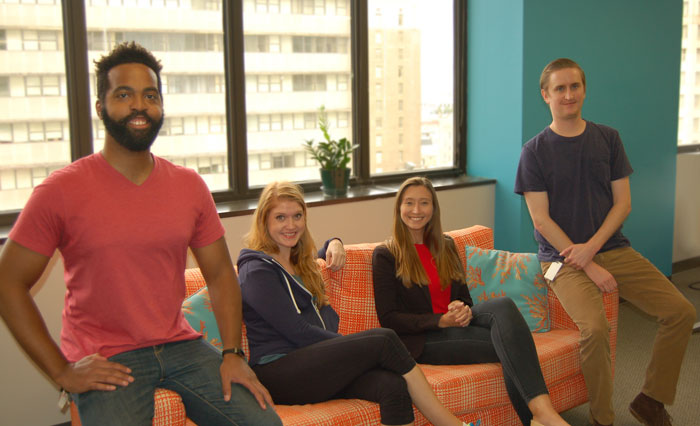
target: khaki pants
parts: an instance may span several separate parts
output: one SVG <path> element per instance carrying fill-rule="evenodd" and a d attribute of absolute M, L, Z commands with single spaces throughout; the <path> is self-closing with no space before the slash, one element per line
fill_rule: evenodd
<path fill-rule="evenodd" d="M 657 320 L 659 327 L 653 346 L 651 360 L 647 368 L 646 377 L 642 392 L 665 404 L 671 404 L 674 399 L 681 365 L 696 316 L 695 308 L 657 268 L 630 246 L 599 253 L 592 260 L 611 273 L 617 282 L 620 296 Z M 600 424 L 612 424 L 615 417 L 612 405 L 613 380 L 612 376 L 609 337 L 609 325 L 605 317 L 601 291 L 583 272 L 564 265 L 556 276 L 555 281 L 549 283 L 565 310 L 577 325 L 581 333 L 580 343 L 582 372 L 589 392 L 591 414 Z M 545 272 L 551 263 L 542 261 L 542 268 Z"/>

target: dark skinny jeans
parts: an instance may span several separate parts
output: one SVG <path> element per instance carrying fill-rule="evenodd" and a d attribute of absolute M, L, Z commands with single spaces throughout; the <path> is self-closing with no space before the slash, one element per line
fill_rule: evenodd
<path fill-rule="evenodd" d="M 417 365 L 393 329 L 377 328 L 349 335 L 337 337 L 296 350 L 275 361 L 252 367 L 260 381 L 269 391 L 275 403 L 289 405 L 315 403 L 332 399 L 357 398 L 379 403 L 382 423 L 388 425 L 399 425 L 413 422 L 414 418 L 411 398 L 403 375 L 412 370 Z"/>
<path fill-rule="evenodd" d="M 473 319 L 468 327 L 450 327 L 426 333 L 426 341 L 423 352 L 417 360 L 421 364 L 444 365 L 473 364 L 495 362 L 500 362 L 503 370 L 505 386 L 510 400 L 523 425 L 529 426 L 533 416 L 527 405 L 536 396 L 548 393 L 542 374 L 533 339 L 527 324 L 512 300 L 506 297 L 500 297 L 480 303 L 472 307 Z"/>

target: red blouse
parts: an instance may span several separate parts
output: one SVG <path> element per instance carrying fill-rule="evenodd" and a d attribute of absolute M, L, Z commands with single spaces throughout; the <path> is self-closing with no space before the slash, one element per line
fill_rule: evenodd
<path fill-rule="evenodd" d="M 433 312 L 443 314 L 447 312 L 451 296 L 451 288 L 449 285 L 443 290 L 441 286 L 440 280 L 435 261 L 427 246 L 424 244 L 415 244 L 416 249 L 424 269 L 425 270 L 430 282 L 429 287 Z"/>

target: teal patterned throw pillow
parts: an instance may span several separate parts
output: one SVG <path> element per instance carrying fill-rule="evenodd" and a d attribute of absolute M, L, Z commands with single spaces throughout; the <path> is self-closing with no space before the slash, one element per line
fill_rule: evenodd
<path fill-rule="evenodd" d="M 466 271 L 470 294 L 475 304 L 498 297 L 507 296 L 513 300 L 523 316 L 532 332 L 546 332 L 550 330 L 550 326 L 548 314 L 547 287 L 537 256 L 533 253 L 513 253 L 505 251 L 484 249 L 466 246 Z"/>
<path fill-rule="evenodd" d="M 206 340 L 219 349 L 222 350 L 222 344 L 218 328 L 213 311 L 207 287 L 205 286 L 184 301 L 182 307 L 182 311 L 188 321 L 194 330 L 200 332 Z"/>

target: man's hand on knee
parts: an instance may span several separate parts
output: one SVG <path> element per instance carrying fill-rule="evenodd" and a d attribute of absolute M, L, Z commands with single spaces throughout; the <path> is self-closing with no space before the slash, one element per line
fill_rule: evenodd
<path fill-rule="evenodd" d="M 74 363 L 67 364 L 65 368 L 55 379 L 60 386 L 67 391 L 73 393 L 81 393 L 93 390 L 110 391 L 116 390 L 118 386 L 126 386 L 133 382 L 134 378 L 130 374 L 132 370 L 121 364 L 109 361 L 108 359 L 96 353 L 96 354 L 89 355 Z"/>
<path fill-rule="evenodd" d="M 606 293 L 613 292 L 617 287 L 617 283 L 614 277 L 604 268 L 594 262 L 591 262 L 583 269 L 587 276 L 599 287 L 602 292 Z"/>
<path fill-rule="evenodd" d="M 274 405 L 271 396 L 266 388 L 260 382 L 255 374 L 250 368 L 244 358 L 235 354 L 225 356 L 220 367 L 220 371 L 222 383 L 222 387 L 225 401 L 231 400 L 231 383 L 237 383 L 247 388 L 254 396 L 262 409 L 266 409 L 268 404 L 274 408 Z"/>

